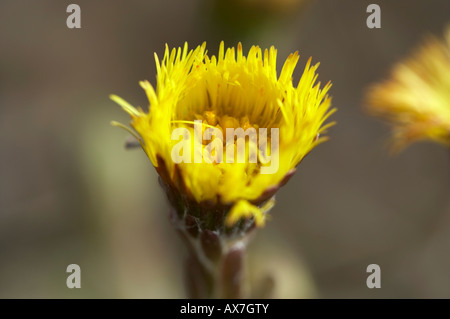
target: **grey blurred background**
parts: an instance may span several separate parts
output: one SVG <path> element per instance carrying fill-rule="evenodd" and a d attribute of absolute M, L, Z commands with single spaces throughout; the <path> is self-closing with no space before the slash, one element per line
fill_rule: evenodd
<path fill-rule="evenodd" d="M 165 42 L 173 47 L 188 41 L 191 48 L 206 40 L 209 53 L 215 53 L 222 38 L 229 47 L 242 40 L 245 52 L 253 44 L 278 48 L 278 66 L 293 51 L 300 50 L 301 58 L 294 79 L 296 83 L 308 56 L 321 63 L 319 70 L 321 82 L 332 81 L 333 105 L 340 110 L 332 117 L 339 123 L 329 131 L 331 140 L 317 148 L 303 161 L 298 172 L 278 194 L 271 221 L 256 236 L 250 245 L 249 268 L 252 279 L 271 272 L 276 280 L 276 298 L 450 298 L 450 163 L 448 150 L 432 143 L 415 144 L 394 158 L 387 153 L 388 127 L 363 112 L 362 99 L 366 86 L 387 76 L 391 65 L 409 53 L 426 33 L 440 35 L 449 19 L 450 2 L 445 0 L 423 1 L 399 0 L 394 1 L 320 0 L 297 6 L 294 1 L 282 1 L 283 5 L 256 7 L 247 3 L 199 0 L 156 1 L 76 0 L 81 8 L 82 29 L 67 29 L 66 24 L 68 1 L 1 0 L 0 5 L 0 298 L 184 298 L 182 269 L 184 249 L 168 221 L 168 207 L 150 162 L 142 151 L 126 151 L 123 146 L 128 133 L 110 126 L 111 119 L 127 123 L 129 119 L 107 96 L 114 92 L 135 105 L 147 106 L 146 96 L 137 82 L 146 78 L 155 84 L 154 51 L 162 56 Z M 66 266 L 72 263 L 81 265 L 82 289 L 66 288 Z M 381 265 L 382 289 L 367 289 L 366 266 L 373 263 Z M 371 2 L 381 5 L 382 29 L 368 29 L 366 8 Z"/>

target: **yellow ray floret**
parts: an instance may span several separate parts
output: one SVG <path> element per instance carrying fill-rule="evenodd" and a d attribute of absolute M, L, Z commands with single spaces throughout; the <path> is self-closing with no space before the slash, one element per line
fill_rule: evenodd
<path fill-rule="evenodd" d="M 235 203 L 227 217 L 226 222 L 227 227 L 233 225 L 242 218 L 251 218 L 253 217 L 257 226 L 263 226 L 265 223 L 265 218 L 264 214 L 258 207 L 251 204 L 245 200 L 240 200 L 236 203 Z"/>

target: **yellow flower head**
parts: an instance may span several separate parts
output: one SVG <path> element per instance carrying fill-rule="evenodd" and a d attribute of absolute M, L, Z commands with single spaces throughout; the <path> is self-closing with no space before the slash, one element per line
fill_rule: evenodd
<path fill-rule="evenodd" d="M 263 51 L 257 46 L 252 47 L 246 57 L 240 44 L 235 48 L 225 49 L 222 41 L 217 56 L 208 56 L 204 44 L 190 51 L 187 47 L 170 50 L 167 46 L 162 60 L 155 54 L 157 73 L 156 91 L 148 81 L 139 83 L 147 94 L 150 104 L 149 113 L 132 106 L 117 96 L 111 96 L 131 117 L 131 124 L 143 148 L 160 175 L 165 184 L 187 202 L 200 204 L 206 203 L 211 207 L 228 207 L 227 225 L 231 225 L 241 218 L 254 217 L 258 225 L 264 225 L 264 215 L 268 201 L 279 187 L 286 182 L 302 159 L 317 145 L 326 139 L 320 135 L 333 123 L 323 125 L 325 121 L 334 110 L 330 110 L 331 99 L 327 95 L 330 84 L 321 89 L 320 83 L 316 83 L 318 63 L 312 67 L 309 60 L 297 86 L 293 85 L 292 75 L 299 58 L 297 51 L 288 57 L 278 77 L 276 66 L 276 51 L 274 47 Z M 172 138 L 174 130 L 182 128 L 193 137 L 200 126 L 200 137 L 210 128 L 225 136 L 211 138 L 217 147 L 209 160 L 202 158 L 200 162 L 178 162 L 173 160 L 174 149 L 178 155 L 181 137 Z M 245 151 L 244 161 L 229 163 L 229 152 L 237 149 L 240 142 L 233 137 L 231 144 L 225 143 L 228 138 L 226 131 L 231 128 L 253 129 L 260 132 L 263 127 L 266 131 L 269 153 L 259 151 L 251 162 L 249 152 L 253 144 L 261 141 L 260 135 L 254 140 L 244 138 Z M 183 148 L 182 155 L 193 157 L 207 153 L 210 141 L 189 139 L 189 149 Z M 272 162 L 277 161 L 272 172 L 263 174 L 262 169 L 271 167 L 270 156 Z M 222 162 L 216 158 L 221 151 L 224 155 Z M 274 128 L 278 129 L 278 136 L 273 135 Z"/>
<path fill-rule="evenodd" d="M 368 110 L 374 115 L 385 118 L 393 124 L 394 149 L 398 150 L 415 141 L 429 139 L 450 146 L 450 28 L 448 28 L 443 41 L 431 37 L 410 57 L 393 68 L 391 78 L 384 82 L 371 87 L 367 95 Z"/>

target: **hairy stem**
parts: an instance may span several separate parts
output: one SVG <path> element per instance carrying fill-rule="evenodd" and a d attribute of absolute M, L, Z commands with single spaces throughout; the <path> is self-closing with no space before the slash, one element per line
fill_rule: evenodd
<path fill-rule="evenodd" d="M 189 298 L 228 298 L 233 299 L 244 298 L 246 294 L 245 279 L 245 270 L 244 261 L 248 237 L 230 238 L 218 231 L 200 230 L 194 234 L 185 227 L 186 223 L 176 223 L 175 226 L 188 249 L 188 257 L 185 264 L 186 286 Z"/>

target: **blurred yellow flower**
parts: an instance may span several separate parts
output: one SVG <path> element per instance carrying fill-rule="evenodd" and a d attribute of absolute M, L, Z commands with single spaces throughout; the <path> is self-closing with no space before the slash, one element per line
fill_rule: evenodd
<path fill-rule="evenodd" d="M 276 49 L 272 47 L 263 51 L 257 46 L 252 47 L 245 57 L 240 43 L 236 48 L 225 49 L 222 41 L 217 56 L 208 56 L 204 44 L 190 51 L 187 47 L 170 50 L 167 46 L 162 62 L 155 53 L 157 72 L 156 90 L 147 80 L 139 83 L 147 94 L 150 104 L 149 113 L 134 107 L 115 95 L 111 96 L 131 117 L 131 125 L 136 133 L 132 132 L 139 141 L 164 182 L 171 191 L 181 195 L 176 197 L 186 202 L 183 207 L 191 207 L 193 203 L 206 204 L 210 207 L 226 207 L 227 225 L 231 225 L 242 218 L 254 217 L 257 225 L 263 225 L 267 205 L 277 189 L 285 183 L 305 155 L 327 138 L 318 136 L 334 123 L 323 124 L 334 110 L 330 109 L 331 99 L 327 94 L 330 84 L 320 88 L 320 83 L 316 84 L 318 63 L 312 67 L 309 60 L 297 86 L 293 86 L 292 75 L 299 58 L 297 51 L 288 57 L 278 77 L 276 67 Z M 214 162 L 188 163 L 175 163 L 172 156 L 173 147 L 180 141 L 171 139 L 172 132 L 177 128 L 183 128 L 193 133 L 195 120 L 202 120 L 203 130 L 214 127 L 224 133 L 226 128 L 267 128 L 267 132 L 274 128 L 279 129 L 279 142 L 275 151 L 279 157 L 278 170 L 272 174 L 260 174 L 261 169 L 268 165 L 259 153 L 256 162 L 247 161 L 243 163 Z M 199 146 L 204 153 L 207 145 L 193 141 L 193 154 Z M 250 147 L 250 141 L 245 141 L 246 150 Z M 268 145 L 272 144 L 269 132 Z M 222 145 L 226 154 L 226 144 Z"/>
<path fill-rule="evenodd" d="M 444 41 L 431 37 L 406 60 L 395 65 L 392 71 L 391 78 L 370 88 L 366 97 L 369 113 L 387 119 L 393 126 L 394 151 L 398 151 L 413 142 L 420 140 L 432 140 L 450 146 L 450 28 L 447 28 Z"/>

